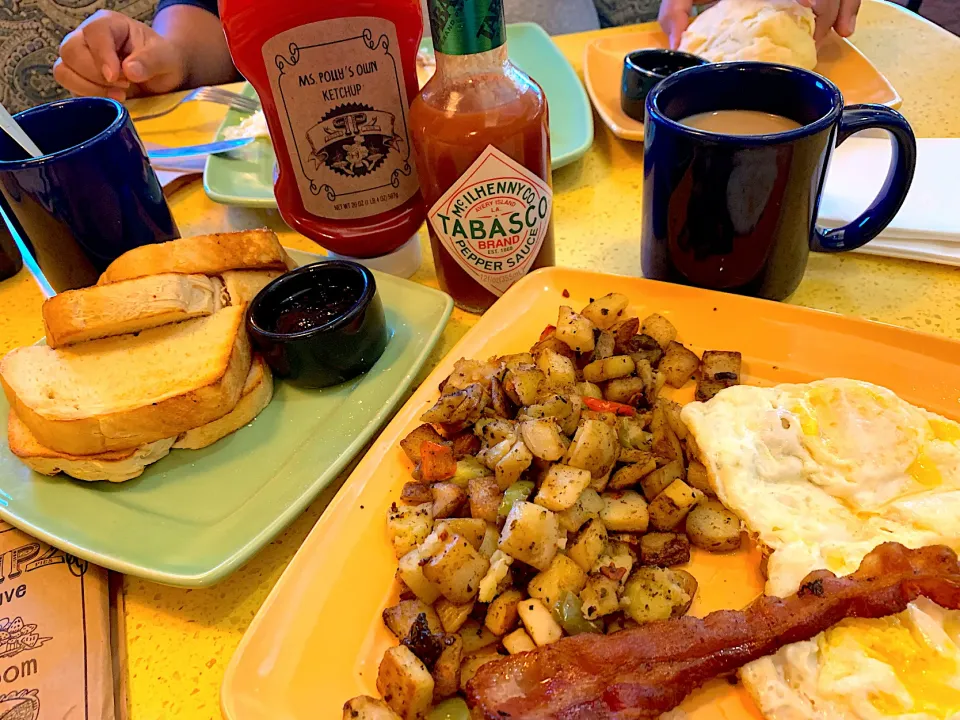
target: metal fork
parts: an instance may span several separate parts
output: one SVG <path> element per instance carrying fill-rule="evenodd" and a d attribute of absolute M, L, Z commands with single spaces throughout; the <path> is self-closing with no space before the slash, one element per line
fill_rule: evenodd
<path fill-rule="evenodd" d="M 160 111 L 141 115 L 131 118 L 135 121 L 149 120 L 169 114 L 183 104 L 192 101 L 206 101 L 225 105 L 242 112 L 251 113 L 261 108 L 258 98 L 252 98 L 214 86 L 206 86 L 192 90 L 181 98 L 173 105 Z"/>

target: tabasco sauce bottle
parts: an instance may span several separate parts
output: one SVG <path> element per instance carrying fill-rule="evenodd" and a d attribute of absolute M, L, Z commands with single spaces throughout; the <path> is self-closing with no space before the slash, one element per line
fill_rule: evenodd
<path fill-rule="evenodd" d="M 423 26 L 419 0 L 219 0 L 220 15 L 234 64 L 256 89 L 263 106 L 278 164 L 275 194 L 282 217 L 293 228 L 334 253 L 355 258 L 380 258 L 409 247 L 419 262 L 419 246 L 416 236 L 424 216 L 409 136 L 409 102 L 419 91 L 415 63 Z"/>
<path fill-rule="evenodd" d="M 533 269 L 554 264 L 550 148 L 547 101 L 541 88 L 508 59 L 502 0 L 429 0 L 430 21 L 436 54 L 436 73 L 410 107 L 410 127 L 439 283 L 461 309 L 482 313 L 515 282 Z"/>

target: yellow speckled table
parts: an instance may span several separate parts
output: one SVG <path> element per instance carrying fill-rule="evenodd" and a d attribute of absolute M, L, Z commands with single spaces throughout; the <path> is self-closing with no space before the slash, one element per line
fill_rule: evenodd
<path fill-rule="evenodd" d="M 235 575 L 210 589 L 188 590 L 165 587 L 131 577 L 124 582 L 130 716 L 136 720 L 219 717 L 218 691 L 224 668 L 254 614 L 329 500 L 337 483 L 284 532 Z M 618 141 L 597 118 L 594 148 L 581 160 L 554 173 L 557 264 L 628 274 L 639 274 L 639 220 L 641 209 L 642 145 Z M 960 272 L 955 268 L 849 254 L 812 256 L 805 278 L 791 302 L 960 338 Z M 902 110 L 921 137 L 960 137 L 960 39 L 895 6 L 867 0 L 862 10 L 855 42 L 893 83 L 904 99 Z M 281 233 L 285 245 L 316 251 L 310 242 L 289 231 L 276 212 L 218 206 L 207 199 L 198 181 L 174 193 L 171 204 L 183 235 L 267 225 Z M 0 352 L 37 340 L 42 335 L 39 292 L 26 272 L 0 284 Z M 192 104 L 161 120 L 141 124 L 143 139 L 173 145 L 207 141 L 222 118 L 222 108 Z M 476 320 L 456 310 L 423 375 Z M 599 33 L 587 33 L 556 38 L 558 44 L 579 72 L 585 43 Z M 426 261 L 414 280 L 436 286 L 435 275 L 426 245 Z"/>

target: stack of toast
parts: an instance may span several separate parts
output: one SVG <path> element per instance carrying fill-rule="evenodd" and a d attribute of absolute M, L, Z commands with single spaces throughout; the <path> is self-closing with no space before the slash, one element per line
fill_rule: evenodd
<path fill-rule="evenodd" d="M 250 422 L 271 402 L 274 384 L 268 366 L 253 351 L 245 327 L 246 306 L 263 286 L 293 266 L 272 230 L 256 230 L 200 236 L 140 247 L 125 253 L 108 267 L 96 286 L 64 292 L 46 300 L 42 309 L 47 344 L 17 348 L 0 360 L 0 382 L 11 406 L 8 424 L 9 449 L 33 470 L 50 476 L 61 472 L 82 480 L 119 482 L 133 478 L 175 448 L 194 449 L 204 448 Z"/>

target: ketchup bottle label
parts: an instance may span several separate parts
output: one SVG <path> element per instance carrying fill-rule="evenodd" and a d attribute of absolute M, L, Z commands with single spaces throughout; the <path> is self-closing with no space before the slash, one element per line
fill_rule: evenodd
<path fill-rule="evenodd" d="M 547 232 L 552 208 L 552 190 L 541 178 L 494 147 L 489 145 L 478 158 L 431 208 L 427 218 L 443 246 L 470 276 L 497 296 L 501 296 L 509 287 L 527 273 L 537 256 Z"/>
<path fill-rule="evenodd" d="M 351 17 L 311 23 L 282 32 L 263 43 L 262 52 L 273 96 L 282 122 L 284 143 L 291 159 L 304 209 L 317 216 L 332 219 L 353 219 L 374 216 L 405 204 L 418 190 L 418 181 L 411 154 L 407 120 L 408 104 L 399 56 L 396 29 L 392 22 L 376 17 Z"/>

